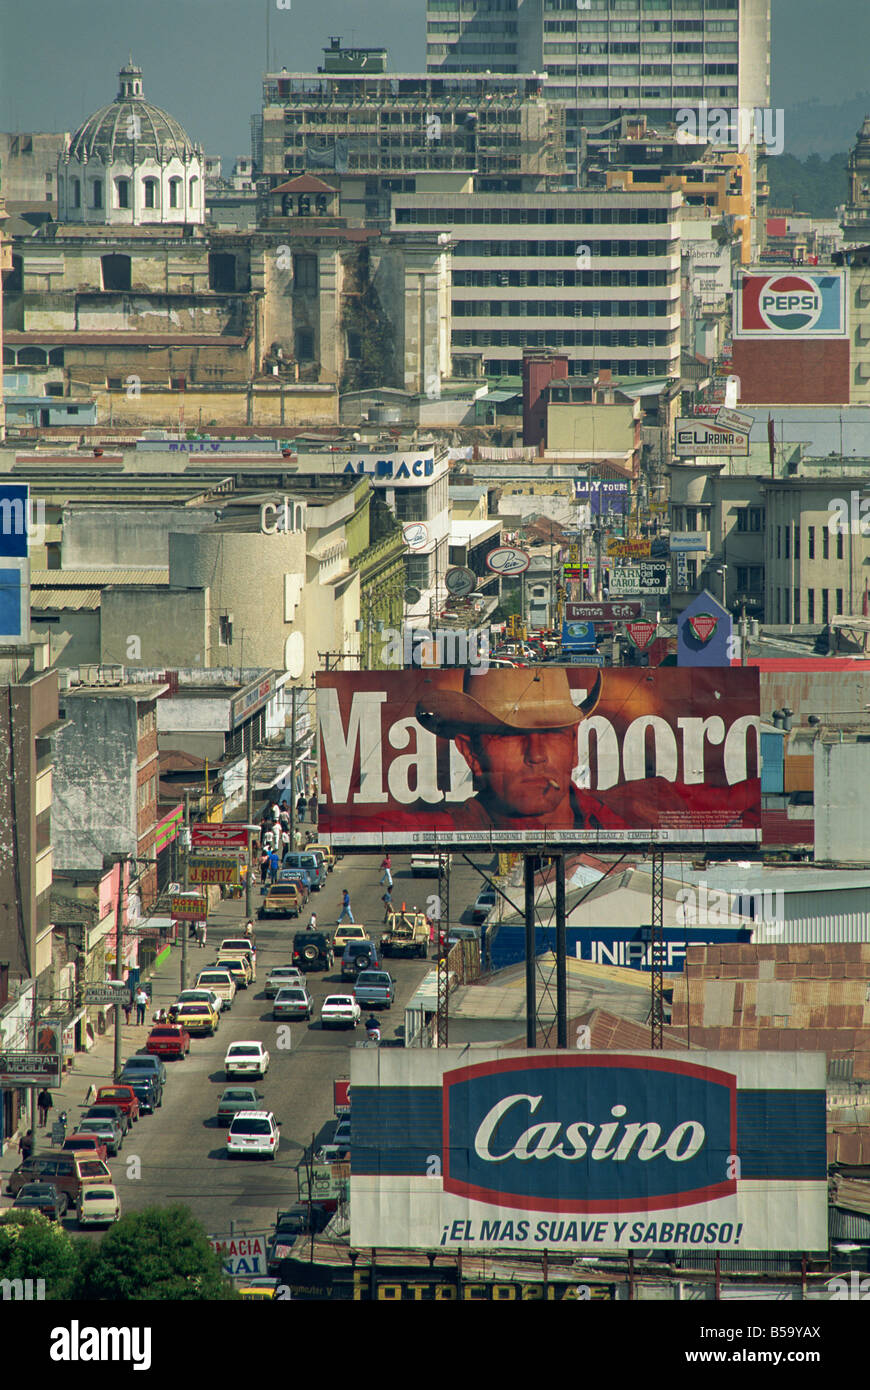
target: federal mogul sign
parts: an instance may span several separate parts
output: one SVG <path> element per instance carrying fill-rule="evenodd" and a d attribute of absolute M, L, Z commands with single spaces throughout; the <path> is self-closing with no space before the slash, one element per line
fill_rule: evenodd
<path fill-rule="evenodd" d="M 764 1053 L 662 1053 L 518 1052 L 495 1049 L 456 1052 L 446 1049 L 425 1053 L 352 1053 L 351 1245 L 373 1247 L 476 1250 L 647 1251 L 652 1247 L 679 1250 L 826 1250 L 828 1237 L 824 1054 Z"/>

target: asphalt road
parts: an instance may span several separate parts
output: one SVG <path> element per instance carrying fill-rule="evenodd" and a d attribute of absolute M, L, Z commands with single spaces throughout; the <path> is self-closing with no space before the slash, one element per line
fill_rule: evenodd
<path fill-rule="evenodd" d="M 299 920 L 256 922 L 257 982 L 239 993 L 214 1038 L 194 1038 L 187 1060 L 168 1062 L 163 1107 L 135 1123 L 118 1159 L 110 1161 L 125 1213 L 154 1204 L 185 1203 L 213 1236 L 270 1232 L 277 1212 L 298 1200 L 296 1168 L 309 1146 L 327 1141 L 334 1123 L 332 1081 L 350 1074 L 350 1056 L 356 1040 L 364 1040 L 363 1029 L 322 1031 L 319 1023 L 320 1005 L 327 994 L 343 989 L 339 971 L 309 973 L 306 980 L 315 1002 L 314 1019 L 289 1025 L 291 1048 L 279 1047 L 279 1029 L 263 991 L 266 974 L 273 966 L 291 963 L 292 935 L 314 909 L 321 929 L 331 930 L 337 922 L 343 887 L 349 887 L 355 920 L 369 926 L 375 941 L 380 937 L 383 915 L 378 857 L 349 855 L 339 862 L 324 888 L 313 896 Z M 260 1040 L 270 1052 L 270 1066 L 264 1081 L 256 1084 L 266 1107 L 283 1123 L 278 1157 L 273 1163 L 261 1158 L 228 1159 L 225 1152 L 226 1129 L 216 1124 L 217 1100 L 227 1083 L 222 1064 L 228 1043 L 245 1039 Z M 390 1011 L 381 1013 L 383 1039 L 401 1037 L 404 1007 L 432 965 L 431 961 L 394 959 L 384 963 L 397 981 L 397 998 Z M 245 918 L 243 902 L 225 902 L 210 921 L 206 948 L 188 947 L 188 979 L 211 960 L 222 936 L 237 935 Z M 408 856 L 394 856 L 394 903 L 425 908 L 427 897 L 438 892 L 436 878 L 411 878 Z M 451 920 L 458 920 L 477 894 L 483 880 L 460 860 L 454 860 L 451 887 Z M 179 969 L 177 956 L 154 979 L 153 1007 L 170 1004 L 178 992 Z"/>

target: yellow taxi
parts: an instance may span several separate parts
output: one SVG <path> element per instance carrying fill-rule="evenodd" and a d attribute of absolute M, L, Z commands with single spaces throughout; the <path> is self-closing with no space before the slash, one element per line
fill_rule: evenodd
<path fill-rule="evenodd" d="M 219 1015 L 208 1001 L 192 1001 L 178 1004 L 174 1009 L 174 1022 L 186 1029 L 191 1036 L 212 1036 L 216 1033 L 219 1026 Z"/>
<path fill-rule="evenodd" d="M 248 1285 L 239 1286 L 237 1291 L 242 1299 L 251 1300 L 275 1300 L 278 1295 L 279 1280 L 273 1278 L 264 1278 L 254 1280 Z"/>
<path fill-rule="evenodd" d="M 323 857 L 324 862 L 327 872 L 331 872 L 335 866 L 335 856 L 333 851 L 328 847 L 324 845 L 316 843 L 312 843 L 306 846 L 306 852 L 311 852 L 319 854 Z"/>
<path fill-rule="evenodd" d="M 214 968 L 222 968 L 229 971 L 237 988 L 242 988 L 246 989 L 251 982 L 253 972 L 250 960 L 247 955 L 234 952 L 219 953 L 217 960 L 214 963 Z"/>

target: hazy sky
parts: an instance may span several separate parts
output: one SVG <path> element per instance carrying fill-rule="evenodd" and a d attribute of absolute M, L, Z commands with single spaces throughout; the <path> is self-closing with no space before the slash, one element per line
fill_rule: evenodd
<path fill-rule="evenodd" d="M 143 68 L 146 96 L 175 115 L 206 151 L 227 157 L 250 152 L 249 117 L 259 109 L 269 13 L 272 66 L 314 71 L 331 34 L 361 46 L 387 45 L 392 69 L 425 70 L 425 0 L 290 0 L 291 9 L 278 9 L 278 0 L 0 0 L 0 130 L 74 130 L 88 114 L 115 98 L 118 70 L 130 51 Z M 810 99 L 836 106 L 870 88 L 870 0 L 773 0 L 773 105 L 784 107 Z"/>

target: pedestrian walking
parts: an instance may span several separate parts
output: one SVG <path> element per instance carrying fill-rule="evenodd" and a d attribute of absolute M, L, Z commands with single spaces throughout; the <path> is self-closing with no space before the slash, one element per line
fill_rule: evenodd
<path fill-rule="evenodd" d="M 305 812 L 307 803 L 304 794 L 300 794 L 296 804 L 297 819 L 301 822 L 303 822 L 305 818 Z"/>
<path fill-rule="evenodd" d="M 388 851 L 381 863 L 380 867 L 383 871 L 379 884 L 382 885 L 386 883 L 388 890 L 392 888 L 393 882 L 391 868 L 391 856 Z"/>
<path fill-rule="evenodd" d="M 312 823 L 316 822 L 317 816 L 317 796 L 316 791 L 311 794 L 308 802 L 310 819 Z"/>
<path fill-rule="evenodd" d="M 279 861 L 278 854 L 272 849 L 269 854 L 269 872 L 270 880 L 273 884 L 276 880 L 279 866 Z"/>
<path fill-rule="evenodd" d="M 392 900 L 391 893 L 388 891 L 381 897 L 385 907 L 384 916 L 384 924 L 388 921 L 389 916 L 392 911 Z"/>
<path fill-rule="evenodd" d="M 343 888 L 342 909 L 337 925 L 341 924 L 345 917 L 352 923 L 354 923 L 354 919 L 351 906 L 350 894 L 348 888 Z"/>
<path fill-rule="evenodd" d="M 203 921 L 201 924 L 201 934 L 200 943 L 204 948 L 207 943 L 207 922 Z"/>
<path fill-rule="evenodd" d="M 291 827 L 291 818 L 285 806 L 282 810 L 280 816 L 280 824 L 282 831 L 289 831 Z"/>
<path fill-rule="evenodd" d="M 312 912 L 310 916 L 307 928 L 310 931 L 317 931 L 317 918 L 316 913 Z"/>
<path fill-rule="evenodd" d="M 145 1022 L 145 1014 L 148 1003 L 148 996 L 144 989 L 140 986 L 135 996 L 135 1003 L 137 1012 L 136 1025 L 141 1027 Z"/>
<path fill-rule="evenodd" d="M 270 858 L 269 851 L 264 848 L 260 857 L 260 865 L 261 883 L 265 885 L 270 866 Z"/>
<path fill-rule="evenodd" d="M 33 1130 L 28 1128 L 26 1134 L 22 1134 L 19 1138 L 19 1149 L 21 1156 L 23 1162 L 29 1159 L 32 1153 L 34 1145 Z"/>
<path fill-rule="evenodd" d="M 251 942 L 253 938 L 253 922 L 251 918 L 246 921 L 244 932 L 246 938 Z"/>
<path fill-rule="evenodd" d="M 198 946 L 202 947 L 204 943 L 204 923 L 198 922 L 196 929 L 196 937 Z"/>
<path fill-rule="evenodd" d="M 123 1004 L 123 1008 L 125 1016 L 125 1023 L 128 1027 L 130 1024 L 130 1019 L 133 1006 L 133 999 L 132 994 L 128 993 Z"/>
<path fill-rule="evenodd" d="M 38 1115 L 38 1122 L 40 1126 L 47 1127 L 49 1114 L 53 1106 L 53 1099 L 51 1093 L 44 1087 L 37 1097 Z"/>

